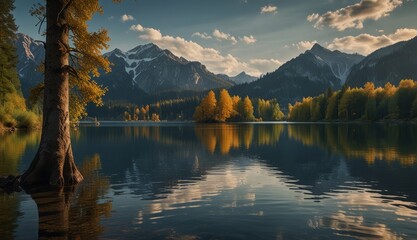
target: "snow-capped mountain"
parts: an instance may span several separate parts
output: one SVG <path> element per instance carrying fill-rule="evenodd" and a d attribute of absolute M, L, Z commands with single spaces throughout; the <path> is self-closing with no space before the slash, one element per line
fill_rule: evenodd
<path fill-rule="evenodd" d="M 27 97 L 31 88 L 35 86 L 43 80 L 43 74 L 37 70 L 44 60 L 44 48 L 43 44 L 39 42 L 35 42 L 35 40 L 24 34 L 19 33 L 17 34 L 16 45 L 18 58 L 18 62 L 17 66 L 18 72 L 20 78 L 22 89 L 24 96 Z"/>
<path fill-rule="evenodd" d="M 138 46 L 126 52 L 117 49 L 105 54 L 113 65 L 111 73 L 102 76 L 96 80 L 112 88 L 115 82 L 120 82 L 121 77 L 125 82 L 129 82 L 130 86 L 138 87 L 142 89 L 146 92 L 152 94 L 168 91 L 182 91 L 186 90 L 197 91 L 201 91 L 218 88 L 228 88 L 233 85 L 233 82 L 217 77 L 216 75 L 207 70 L 205 66 L 198 62 L 189 61 L 181 57 L 178 57 L 168 50 L 162 50 L 156 45 L 151 43 L 144 45 Z"/>
<path fill-rule="evenodd" d="M 234 84 L 232 81 L 223 79 L 208 71 L 205 66 L 198 62 L 189 61 L 181 57 L 176 56 L 167 50 L 163 50 L 154 44 L 147 44 L 138 46 L 126 52 L 116 49 L 105 54 L 108 58 L 112 65 L 112 71 L 107 74 L 102 74 L 96 81 L 109 89 L 105 99 L 137 100 L 141 98 L 145 92 L 149 94 L 157 94 L 168 91 L 182 91 L 186 90 L 195 91 L 204 91 L 209 89 L 222 88 L 228 88 Z M 34 41 L 32 38 L 24 34 L 19 33 L 16 42 L 19 62 L 17 66 L 24 96 L 28 97 L 30 89 L 43 81 L 43 74 L 37 70 L 44 60 L 44 48 L 42 43 Z"/>
<path fill-rule="evenodd" d="M 388 82 L 397 86 L 402 79 L 412 79 L 417 80 L 417 60 L 416 56 L 417 50 L 417 37 L 414 38 L 408 41 L 400 42 L 390 46 L 377 50 L 369 55 L 356 65 L 352 69 L 346 81 L 347 85 L 361 87 L 367 82 L 372 82 L 377 86 L 383 86 Z"/>
<path fill-rule="evenodd" d="M 254 97 L 260 97 L 268 99 L 275 98 L 284 106 L 288 103 L 292 103 L 297 100 L 301 100 L 303 97 L 319 95 L 324 92 L 330 87 L 335 90 L 340 89 L 349 73 L 352 66 L 362 60 L 364 57 L 356 54 L 348 54 L 337 51 L 330 51 L 317 44 L 309 50 L 284 64 L 274 72 L 266 74 L 258 80 L 248 84 L 238 85 L 229 90 L 234 94 L 238 94 L 242 96 L 247 95 Z"/>

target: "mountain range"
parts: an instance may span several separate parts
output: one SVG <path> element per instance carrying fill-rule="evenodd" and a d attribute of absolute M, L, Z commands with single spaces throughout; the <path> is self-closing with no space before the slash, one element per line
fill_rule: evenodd
<path fill-rule="evenodd" d="M 247 84 L 237 85 L 231 88 L 229 92 L 242 96 L 258 97 L 267 99 L 276 98 L 281 105 L 285 105 L 301 99 L 307 96 L 316 96 L 326 91 L 330 87 L 337 90 L 344 84 L 353 66 L 361 61 L 364 57 L 357 54 L 348 54 L 337 51 L 330 51 L 316 43 L 311 49 L 284 64 L 274 72 L 266 74 L 257 81 Z"/>
<path fill-rule="evenodd" d="M 144 45 L 140 45 L 126 52 L 116 49 L 110 52 L 103 54 L 110 60 L 112 67 L 112 71 L 107 74 L 102 73 L 100 77 L 95 80 L 100 84 L 108 88 L 109 90 L 106 98 L 133 101 L 137 101 L 141 99 L 146 95 L 158 95 L 167 92 L 201 92 L 211 89 L 224 88 L 228 88 L 238 83 L 252 81 L 257 78 L 242 73 L 234 77 L 230 77 L 226 75 L 217 75 L 211 72 L 200 62 L 190 61 L 184 58 L 175 56 L 171 51 L 161 49 L 156 45 L 151 43 Z M 29 36 L 19 33 L 16 42 L 18 57 L 18 70 L 21 81 L 23 94 L 27 97 L 31 88 L 35 86 L 43 80 L 43 75 L 38 69 L 42 63 L 44 58 L 44 49 L 43 44 L 34 40 Z"/>
<path fill-rule="evenodd" d="M 112 64 L 112 72 L 97 79 L 98 82 L 109 87 L 109 90 L 113 89 L 122 76 L 123 80 L 129 82 L 131 86 L 140 88 L 149 94 L 156 94 L 167 91 L 202 91 L 219 88 L 229 88 L 235 83 L 227 79 L 220 78 L 206 69 L 206 67 L 199 62 L 195 62 L 189 61 L 184 58 L 175 56 L 171 51 L 161 49 L 156 45 L 151 43 L 138 46 L 126 52 L 117 49 L 105 54 Z"/>
<path fill-rule="evenodd" d="M 316 96 L 326 91 L 329 87 L 336 91 L 345 84 L 349 86 L 361 86 L 368 81 L 374 82 L 378 86 L 383 86 L 387 81 L 397 85 L 400 80 L 407 78 L 417 79 L 417 59 L 414 55 L 417 51 L 417 37 L 411 40 L 395 44 L 378 50 L 366 57 L 356 54 L 349 54 L 338 51 L 331 51 L 317 44 L 310 49 L 287 62 L 273 72 L 265 74 L 258 79 L 243 72 L 233 77 L 222 74 L 215 74 L 209 71 L 203 64 L 176 56 L 168 50 L 164 50 L 153 44 L 140 45 L 126 52 L 118 49 L 105 53 L 112 65 L 112 71 L 107 74 L 102 74 L 96 81 L 109 89 L 104 100 L 117 100 L 140 104 L 144 101 L 152 102 L 160 99 L 200 96 L 209 89 L 228 88 L 231 94 L 269 99 L 274 98 L 285 108 L 286 105 L 307 96 Z M 29 89 L 43 80 L 43 75 L 37 70 L 44 58 L 44 51 L 43 44 L 35 41 L 27 35 L 19 34 L 16 43 L 19 59 L 18 70 L 24 95 L 28 97 Z"/>
<path fill-rule="evenodd" d="M 417 37 L 416 37 L 408 41 L 400 42 L 390 46 L 377 50 L 369 55 L 353 67 L 347 79 L 347 85 L 352 86 L 362 86 L 367 82 L 372 82 L 377 86 L 382 86 L 389 82 L 394 85 L 398 85 L 401 80 L 406 79 L 412 79 L 417 80 L 417 59 L 416 55 L 417 51 Z"/>

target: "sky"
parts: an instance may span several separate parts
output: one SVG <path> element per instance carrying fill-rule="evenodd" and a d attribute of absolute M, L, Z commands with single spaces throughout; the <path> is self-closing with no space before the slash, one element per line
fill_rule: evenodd
<path fill-rule="evenodd" d="M 272 72 L 284 63 L 309 49 L 316 43 L 332 50 L 367 55 L 379 48 L 410 39 L 417 36 L 417 0 L 213 0 L 125 0 L 121 3 L 114 3 L 110 0 L 100 0 L 105 12 L 101 15 L 97 14 L 88 24 L 91 30 L 106 28 L 111 39 L 107 52 L 117 48 L 127 51 L 137 46 L 151 42 L 191 61 L 201 61 L 211 72 L 227 74 L 233 76 L 243 71 L 254 76 L 258 76 L 267 72 Z M 32 5 L 43 0 L 15 0 L 14 16 L 20 32 L 27 34 L 35 39 L 43 39 L 35 26 L 37 19 L 28 13 Z"/>

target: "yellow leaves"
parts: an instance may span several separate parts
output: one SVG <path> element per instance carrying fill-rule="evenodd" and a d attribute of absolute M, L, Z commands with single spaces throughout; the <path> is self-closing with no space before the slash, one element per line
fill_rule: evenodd
<path fill-rule="evenodd" d="M 5 111 L 11 112 L 17 110 L 21 110 L 25 111 L 26 109 L 26 105 L 25 100 L 23 97 L 16 93 L 9 93 L 5 94 L 5 104 L 3 104 L 3 107 L 7 110 Z"/>
<path fill-rule="evenodd" d="M 216 98 L 214 91 L 211 90 L 205 98 L 203 98 L 200 104 L 196 109 L 194 116 L 195 120 L 199 122 L 210 122 L 214 121 L 215 117 L 215 113 L 217 101 Z"/>
<path fill-rule="evenodd" d="M 223 89 L 220 92 L 219 100 L 216 107 L 216 114 L 215 119 L 220 122 L 224 122 L 232 115 L 233 109 L 233 101 L 229 94 L 227 90 Z"/>
<path fill-rule="evenodd" d="M 415 117 L 413 110 L 415 106 L 413 101 L 417 98 L 417 83 L 410 79 L 400 81 L 398 88 L 390 83 L 386 83 L 384 87 L 375 88 L 374 84 L 369 82 L 365 84 L 363 88 L 346 88 L 331 97 L 327 99 L 326 105 L 325 116 L 325 120 L 354 120 L 359 119 L 364 120 L 393 119 L 407 119 Z M 313 98 L 310 97 L 304 98 L 302 102 L 296 102 L 294 106 L 289 106 L 289 119 L 295 121 L 311 121 L 320 120 L 315 118 L 312 112 L 317 110 L 314 104 L 319 101 L 323 95 Z"/>
<path fill-rule="evenodd" d="M 244 121 L 251 121 L 255 120 L 255 118 L 253 114 L 254 112 L 254 108 L 252 104 L 252 102 L 248 96 L 246 96 L 243 101 L 242 104 L 242 106 L 240 110 L 241 118 Z"/>
<path fill-rule="evenodd" d="M 91 32 L 89 31 L 87 22 L 97 13 L 103 13 L 103 9 L 100 5 L 98 0 L 73 0 L 72 4 L 68 8 L 68 22 L 71 32 L 71 41 L 74 46 L 75 51 L 71 51 L 70 63 L 77 71 L 78 77 L 70 77 L 70 84 L 71 88 L 70 105 L 71 122 L 76 122 L 81 118 L 87 114 L 85 108 L 90 101 L 98 106 L 102 105 L 102 97 L 107 90 L 95 82 L 91 77 L 100 77 L 99 68 L 109 73 L 110 69 L 110 61 L 101 54 L 102 50 L 107 49 L 109 39 L 107 29 L 101 29 Z"/>
<path fill-rule="evenodd" d="M 254 107 L 251 100 L 247 95 L 243 100 L 238 96 L 230 96 L 227 90 L 223 89 L 219 93 L 219 101 L 216 101 L 216 97 L 213 91 L 210 91 L 206 97 L 200 102 L 200 105 L 195 109 L 194 118 L 197 122 L 216 122 L 239 121 L 253 121 L 257 120 L 254 115 Z M 266 120 L 274 120 L 272 121 L 280 120 L 285 116 L 280 109 L 278 102 L 275 100 L 268 100 L 258 99 L 258 112 L 259 117 L 264 116 Z"/>
<path fill-rule="evenodd" d="M 416 84 L 413 80 L 409 79 L 405 80 L 401 80 L 399 84 L 399 88 L 412 88 L 416 86 Z"/>

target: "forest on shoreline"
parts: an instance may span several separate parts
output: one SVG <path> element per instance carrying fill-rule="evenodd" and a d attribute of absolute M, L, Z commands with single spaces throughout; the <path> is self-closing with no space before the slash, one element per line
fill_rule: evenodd
<path fill-rule="evenodd" d="M 362 88 L 355 87 L 355 88 L 344 86 L 341 90 L 334 92 L 329 88 L 327 92 L 315 97 L 306 97 L 301 101 L 289 106 L 289 112 L 287 118 L 289 121 L 312 122 L 327 121 L 325 122 L 344 121 L 391 121 L 396 120 L 407 121 L 412 120 L 417 118 L 417 82 L 408 79 L 400 81 L 399 86 L 395 86 L 387 82 L 383 87 L 375 87 L 374 83 L 368 82 Z"/>

